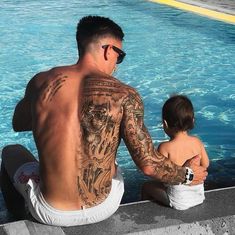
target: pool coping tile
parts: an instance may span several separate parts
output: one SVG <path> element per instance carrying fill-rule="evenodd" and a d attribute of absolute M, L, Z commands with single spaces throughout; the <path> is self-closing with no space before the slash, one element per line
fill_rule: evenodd
<path fill-rule="evenodd" d="M 227 0 L 225 0 L 225 3 L 223 2 L 224 5 L 219 5 L 218 1 L 206 0 L 202 1 L 202 0 L 198 1 L 186 0 L 149 0 L 149 1 L 170 6 L 182 10 L 191 12 L 204 16 L 217 20 L 223 21 L 227 23 L 234 24 L 235 24 L 235 1 L 233 7 L 232 3 Z"/>

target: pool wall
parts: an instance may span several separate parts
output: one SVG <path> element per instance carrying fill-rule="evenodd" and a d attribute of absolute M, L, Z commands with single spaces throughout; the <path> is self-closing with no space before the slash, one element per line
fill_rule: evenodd
<path fill-rule="evenodd" d="M 151 2 L 155 2 L 160 4 L 164 4 L 170 6 L 183 10 L 189 11 L 197 14 L 209 17 L 213 19 L 220 20 L 228 23 L 235 24 L 235 15 L 225 13 L 209 9 L 199 6 L 197 6 L 198 2 L 195 1 L 190 1 L 191 4 L 189 4 L 183 1 L 167 0 L 150 0 Z M 193 3 L 197 4 L 197 5 L 192 5 L 192 3 Z M 200 3 L 200 0 L 199 2 Z"/>

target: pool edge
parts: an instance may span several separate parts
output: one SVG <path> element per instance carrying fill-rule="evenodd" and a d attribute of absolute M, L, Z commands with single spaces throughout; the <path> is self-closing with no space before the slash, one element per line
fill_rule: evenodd
<path fill-rule="evenodd" d="M 133 204 L 127 204 L 121 205 L 116 213 L 106 220 L 99 223 L 81 226 L 67 227 L 54 227 L 41 224 L 27 220 L 23 220 L 15 222 L 4 224 L 0 226 L 0 235 L 14 235 L 16 231 L 20 231 L 20 229 L 29 235 L 53 234 L 60 235 L 73 235 L 81 234 L 85 235 L 124 234 L 134 234 L 138 235 L 143 234 L 155 234 L 153 235 L 162 234 L 191 234 L 196 235 L 200 233 L 203 234 L 235 234 L 235 203 L 231 202 L 235 195 L 235 187 L 226 188 L 217 190 L 210 190 L 206 192 L 206 199 L 204 203 L 200 205 L 184 211 L 179 211 L 166 207 L 161 206 L 156 203 L 148 201 L 144 201 Z"/>
<path fill-rule="evenodd" d="M 230 14 L 217 11 L 206 8 L 198 4 L 199 5 L 192 5 L 192 4 L 174 0 L 148 0 L 151 2 L 166 5 L 179 9 L 186 11 L 192 12 L 200 15 L 208 17 L 213 19 L 222 21 L 227 23 L 234 24 L 235 24 L 235 15 Z"/>

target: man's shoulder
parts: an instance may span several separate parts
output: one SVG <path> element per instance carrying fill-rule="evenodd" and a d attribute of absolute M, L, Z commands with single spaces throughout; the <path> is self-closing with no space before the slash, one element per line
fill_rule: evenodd
<path fill-rule="evenodd" d="M 139 98 L 139 99 L 141 98 L 139 93 L 138 92 L 135 88 L 116 79 L 114 80 L 117 80 L 120 85 L 120 86 L 122 89 L 123 90 L 126 92 L 127 96 L 134 96 Z"/>
<path fill-rule="evenodd" d="M 126 94 L 126 96 L 132 95 L 136 95 L 139 96 L 139 94 L 135 88 L 121 81 L 115 77 L 108 75 L 97 75 L 93 77 L 89 77 L 91 78 L 87 79 L 88 85 L 90 81 L 91 81 L 95 83 L 99 83 L 99 86 L 108 87 L 112 87 L 117 89 L 124 94 Z"/>
<path fill-rule="evenodd" d="M 33 84 L 37 87 L 41 87 L 41 85 L 45 84 L 45 81 L 47 84 L 54 83 L 59 80 L 63 80 L 70 76 L 70 71 L 69 66 L 61 66 L 59 67 L 55 67 L 51 68 L 48 70 L 40 72 L 35 75 L 34 76 L 30 81 L 29 83 Z"/>
<path fill-rule="evenodd" d="M 51 69 L 43 71 L 41 71 L 35 74 L 29 82 L 31 84 L 39 84 L 49 77 L 49 76 L 53 76 L 53 73 L 54 75 L 56 71 L 55 69 L 57 68 L 51 68 Z"/>
<path fill-rule="evenodd" d="M 59 66 L 50 68 L 47 70 L 42 71 L 36 74 L 34 77 L 40 78 L 41 77 L 50 76 L 54 76 L 58 74 L 68 73 L 68 72 L 72 71 L 72 66 L 70 65 L 66 65 L 68 66 Z"/>
<path fill-rule="evenodd" d="M 166 157 L 168 157 L 168 155 L 171 151 L 171 145 L 169 141 L 166 141 L 162 142 L 159 144 L 157 149 L 159 153 L 160 153 Z"/>
<path fill-rule="evenodd" d="M 63 101 L 70 102 L 73 94 L 78 90 L 77 86 L 78 87 L 77 83 L 70 81 L 75 81 L 75 79 L 68 79 L 70 78 L 70 74 L 62 67 L 54 67 L 49 70 L 41 72 L 37 74 L 33 77 L 29 83 L 30 91 L 31 94 L 34 94 L 35 100 L 36 101 L 42 105 L 43 104 L 47 105 L 49 108 L 49 104 L 54 105 L 54 104 L 58 105 L 59 103 L 63 103 Z"/>

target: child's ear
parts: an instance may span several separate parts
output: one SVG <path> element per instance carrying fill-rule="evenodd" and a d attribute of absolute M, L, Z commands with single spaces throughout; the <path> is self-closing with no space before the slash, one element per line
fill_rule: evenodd
<path fill-rule="evenodd" d="M 163 123 L 164 127 L 167 128 L 168 128 L 168 124 L 166 120 L 164 118 Z"/>

